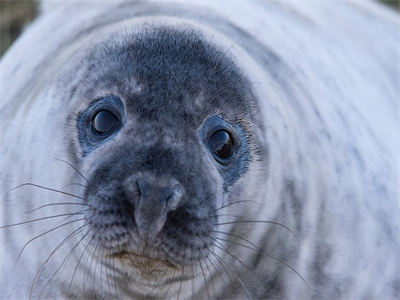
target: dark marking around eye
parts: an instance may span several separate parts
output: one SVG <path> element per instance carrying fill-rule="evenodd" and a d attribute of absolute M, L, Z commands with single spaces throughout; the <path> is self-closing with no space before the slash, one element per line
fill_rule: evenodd
<path fill-rule="evenodd" d="M 125 108 L 123 102 L 118 97 L 112 96 L 106 96 L 92 102 L 87 108 L 78 114 L 77 123 L 77 127 L 80 145 L 84 156 L 88 155 L 92 150 L 107 142 L 111 142 L 113 135 L 114 137 L 123 126 L 125 121 Z"/>
<path fill-rule="evenodd" d="M 207 118 L 198 130 L 198 134 L 200 139 L 203 143 L 217 167 L 224 181 L 223 188 L 226 189 L 230 186 L 247 170 L 250 154 L 248 145 L 249 141 L 248 134 L 239 122 L 229 123 L 220 116 L 218 115 L 214 115 Z"/>

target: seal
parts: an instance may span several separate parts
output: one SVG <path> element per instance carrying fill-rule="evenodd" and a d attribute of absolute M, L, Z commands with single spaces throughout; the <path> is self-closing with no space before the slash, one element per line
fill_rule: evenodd
<path fill-rule="evenodd" d="M 114 1 L 105 3 L 72 3 L 51 7 L 30 26 L 0 61 L 0 176 L 1 196 L 0 291 L 3 297 L 13 299 L 77 298 L 82 299 L 394 299 L 400 294 L 400 256 L 398 166 L 399 140 L 398 69 L 395 65 L 398 16 L 374 3 L 301 3 L 250 2 L 245 4 L 208 2 L 193 4 Z"/>

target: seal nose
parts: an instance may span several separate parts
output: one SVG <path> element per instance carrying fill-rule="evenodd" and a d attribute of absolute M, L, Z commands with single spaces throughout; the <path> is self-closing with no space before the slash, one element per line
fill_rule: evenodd
<path fill-rule="evenodd" d="M 151 180 L 147 178 L 140 178 L 136 180 L 137 195 L 135 203 L 134 215 L 139 235 L 142 239 L 148 240 L 152 240 L 160 233 L 164 226 L 167 218 L 168 213 L 177 209 L 182 201 L 183 195 L 183 187 L 177 182 L 170 182 L 166 183 L 160 180 L 155 179 Z"/>

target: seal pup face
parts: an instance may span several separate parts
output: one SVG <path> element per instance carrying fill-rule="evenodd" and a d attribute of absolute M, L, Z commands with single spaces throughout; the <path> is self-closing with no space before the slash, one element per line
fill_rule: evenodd
<path fill-rule="evenodd" d="M 85 65 L 73 67 L 77 72 L 64 77 L 64 82 L 70 82 L 66 89 L 78 108 L 70 118 L 75 130 L 76 137 L 70 151 L 76 154 L 75 158 L 87 180 L 83 198 L 90 207 L 84 215 L 90 227 L 90 239 L 95 246 L 87 251 L 112 270 L 120 287 L 139 296 L 155 294 L 153 282 L 178 283 L 170 289 L 176 291 L 185 279 L 210 280 L 203 273 L 213 273 L 199 268 L 199 263 L 217 261 L 220 246 L 216 246 L 217 227 L 220 220 L 220 209 L 231 201 L 229 191 L 247 171 L 252 160 L 262 160 L 262 153 L 254 133 L 256 124 L 250 122 L 256 113 L 251 111 L 254 100 L 248 81 L 224 51 L 208 43 L 198 30 L 167 25 L 145 25 L 137 32 L 117 35 L 92 45 L 84 57 Z M 73 74 L 79 74 L 79 79 L 73 79 Z"/>

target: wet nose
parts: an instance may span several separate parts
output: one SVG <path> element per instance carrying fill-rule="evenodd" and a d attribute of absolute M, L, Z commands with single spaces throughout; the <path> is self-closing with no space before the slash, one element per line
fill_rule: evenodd
<path fill-rule="evenodd" d="M 136 181 L 136 186 L 137 192 L 134 203 L 134 216 L 139 236 L 145 240 L 152 240 L 162 231 L 167 219 L 168 213 L 177 209 L 181 204 L 183 197 L 183 188 L 181 184 L 174 180 L 160 180 L 156 178 L 138 178 Z"/>

